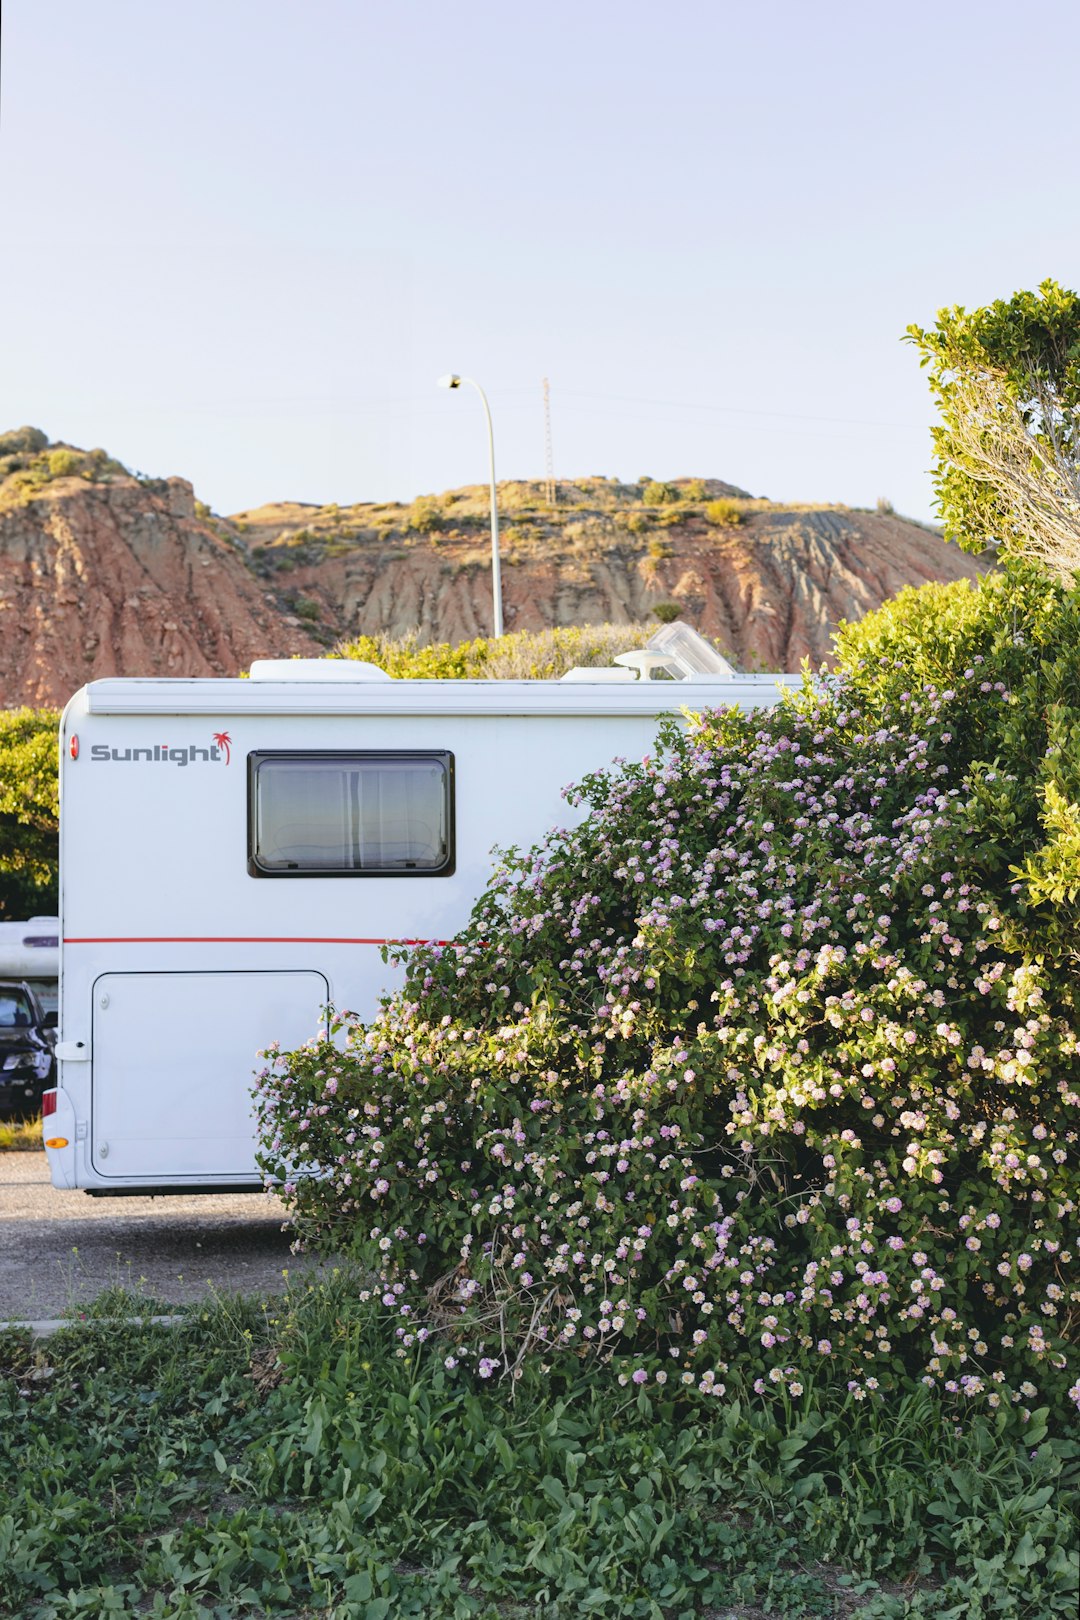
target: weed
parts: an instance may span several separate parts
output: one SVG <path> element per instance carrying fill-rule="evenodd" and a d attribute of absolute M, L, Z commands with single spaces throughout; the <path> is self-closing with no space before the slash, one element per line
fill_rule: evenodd
<path fill-rule="evenodd" d="M 42 1124 L 40 1115 L 33 1119 L 0 1121 L 0 1151 L 42 1151 Z"/>
<path fill-rule="evenodd" d="M 168 1620 L 199 1616 L 474 1617 L 478 1620 L 753 1616 L 1040 1620 L 1071 1614 L 1076 1582 L 1069 1549 L 1078 1447 L 1029 1431 L 1020 1444 L 1004 1418 L 958 1431 L 926 1390 L 888 1408 L 866 1408 L 808 1389 L 800 1402 L 732 1398 L 706 1411 L 640 1391 L 612 1403 L 609 1385 L 583 1365 L 527 1366 L 515 1388 L 490 1388 L 444 1360 L 393 1353 L 377 1306 L 357 1305 L 359 1278 L 344 1269 L 275 1301 L 213 1300 L 173 1331 L 87 1321 L 33 1350 L 24 1334 L 0 1335 L 0 1610 L 34 1620 L 142 1613 Z"/>

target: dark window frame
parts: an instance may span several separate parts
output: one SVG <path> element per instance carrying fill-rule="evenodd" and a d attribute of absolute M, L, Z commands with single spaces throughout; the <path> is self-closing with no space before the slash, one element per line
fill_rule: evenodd
<path fill-rule="evenodd" d="M 431 879 L 452 876 L 456 866 L 456 825 L 455 758 L 450 750 L 414 748 L 410 749 L 301 749 L 255 750 L 247 755 L 247 871 L 250 876 L 262 879 Z M 407 867 L 331 868 L 323 867 L 269 868 L 259 864 L 257 857 L 257 811 L 259 766 L 273 760 L 320 761 L 339 762 L 348 760 L 389 761 L 414 760 L 441 764 L 445 774 L 447 853 L 444 861 L 439 867 Z"/>

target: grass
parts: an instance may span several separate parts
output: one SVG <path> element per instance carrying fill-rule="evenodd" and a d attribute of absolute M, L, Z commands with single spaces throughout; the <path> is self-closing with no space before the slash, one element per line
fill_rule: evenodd
<path fill-rule="evenodd" d="M 708 1407 L 620 1392 L 609 1374 L 574 1361 L 556 1370 L 533 1365 L 515 1387 L 484 1384 L 444 1365 L 446 1346 L 417 1360 L 396 1356 L 384 1321 L 355 1303 L 356 1280 L 344 1272 L 275 1301 L 216 1300 L 170 1332 L 103 1321 L 147 1306 L 118 1292 L 100 1300 L 91 1319 L 37 1346 L 15 1331 L 0 1340 L 0 1612 L 30 1620 L 137 1613 L 158 1617 L 319 1616 L 335 1620 L 526 1620 L 691 1620 L 764 1620 L 765 1616 L 876 1620 L 1039 1620 L 1073 1613 L 1076 1572 L 1069 1559 L 1077 1447 L 1031 1429 L 1019 1438 L 1004 1418 L 959 1431 L 923 1390 L 886 1412 L 811 1392 L 795 1407 L 731 1400 Z"/>
<path fill-rule="evenodd" d="M 42 1147 L 42 1121 L 40 1115 L 31 1120 L 0 1120 L 0 1151 L 40 1151 Z"/>

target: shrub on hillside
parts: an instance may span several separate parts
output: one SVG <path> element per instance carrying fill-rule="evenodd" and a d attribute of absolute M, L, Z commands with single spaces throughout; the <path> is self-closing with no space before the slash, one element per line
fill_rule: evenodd
<path fill-rule="evenodd" d="M 0 481 L 11 474 L 24 468 L 48 445 L 48 437 L 42 430 L 29 426 L 0 433 Z"/>
<path fill-rule="evenodd" d="M 413 502 L 408 512 L 408 527 L 418 532 L 428 534 L 442 530 L 445 525 L 444 513 L 438 501 L 432 497 L 420 497 Z"/>
<path fill-rule="evenodd" d="M 645 483 L 642 493 L 642 501 L 647 506 L 661 506 L 679 499 L 679 492 L 676 487 L 663 482 L 651 480 Z"/>
<path fill-rule="evenodd" d="M 27 428 L 0 435 L 0 478 L 11 477 L 15 486 L 27 499 L 56 479 L 77 476 L 92 482 L 119 476 L 128 476 L 127 469 L 100 448 L 85 451 L 63 444 L 49 447 L 45 435 L 36 429 Z"/>
<path fill-rule="evenodd" d="M 923 1383 L 969 1405 L 1033 1407 L 1080 1399 L 1075 1353 L 1078 1062 L 1075 831 L 1080 785 L 1080 599 L 1019 572 L 970 592 L 913 593 L 842 638 L 842 672 L 769 713 L 722 712 L 665 732 L 656 758 L 589 778 L 570 798 L 592 814 L 528 854 L 509 853 L 457 941 L 413 953 L 405 989 L 366 1028 L 347 1020 L 331 1041 L 276 1057 L 259 1082 L 266 1170 L 282 1178 L 301 1231 L 355 1250 L 375 1272 L 404 1350 L 440 1331 L 451 1359 L 471 1358 L 482 1376 L 507 1370 L 526 1351 L 609 1358 L 621 1381 L 782 1390 L 797 1398 L 810 1383 L 836 1382 L 859 1399 Z M 1044 898 L 1052 874 L 1066 910 Z"/>
<path fill-rule="evenodd" d="M 297 594 L 290 602 L 291 612 L 299 619 L 312 622 L 317 621 L 322 618 L 322 606 L 316 599 Z"/>
<path fill-rule="evenodd" d="M 0 457 L 19 454 L 35 454 L 47 448 L 49 442 L 48 437 L 41 429 L 30 426 L 0 432 Z"/>
<path fill-rule="evenodd" d="M 705 516 L 710 525 L 718 527 L 736 526 L 744 522 L 744 512 L 737 502 L 727 498 L 719 498 L 708 502 L 705 508 Z"/>
<path fill-rule="evenodd" d="M 650 526 L 648 520 L 643 514 L 636 512 L 616 513 L 614 520 L 616 527 L 632 534 L 638 535 L 648 532 Z"/>

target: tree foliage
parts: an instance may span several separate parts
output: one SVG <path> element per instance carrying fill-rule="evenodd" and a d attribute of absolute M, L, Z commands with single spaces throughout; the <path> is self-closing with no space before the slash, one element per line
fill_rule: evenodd
<path fill-rule="evenodd" d="M 933 431 L 936 456 L 935 487 L 947 535 L 969 550 L 980 551 L 992 545 L 1029 554 L 1039 551 L 1040 526 L 1051 514 L 1058 523 L 1063 513 L 1080 532 L 1077 471 L 1080 449 L 1080 295 L 1046 279 L 1035 292 L 1022 291 L 973 312 L 958 306 L 940 310 L 934 328 L 908 327 L 907 336 L 919 350 L 943 419 Z"/>
<path fill-rule="evenodd" d="M 24 709 L 0 711 L 0 916 L 21 917 L 35 911 L 54 912 L 58 899 L 58 786 L 57 733 L 60 716 L 56 711 Z"/>

